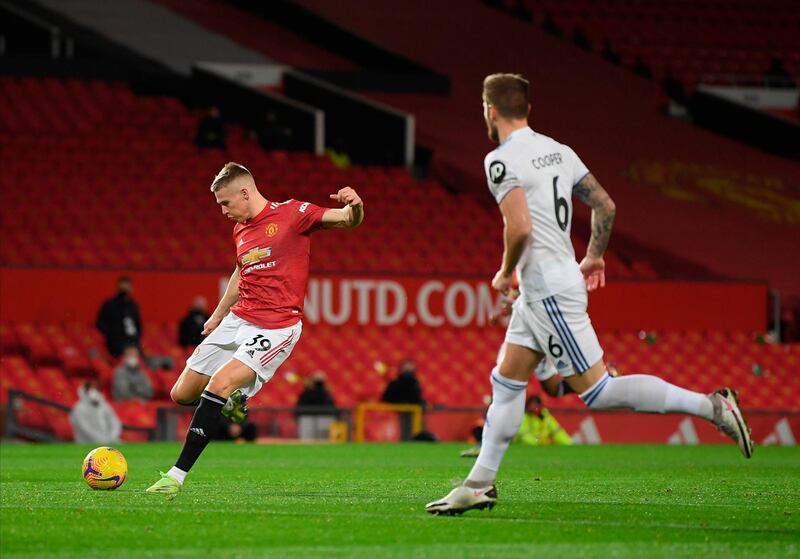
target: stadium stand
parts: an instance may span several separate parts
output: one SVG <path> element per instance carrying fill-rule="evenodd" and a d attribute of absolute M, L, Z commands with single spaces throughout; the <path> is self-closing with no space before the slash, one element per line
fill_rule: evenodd
<path fill-rule="evenodd" d="M 625 0 L 581 0 L 565 4 L 556 0 L 526 0 L 534 22 L 543 26 L 547 20 L 567 38 L 583 35 L 594 52 L 601 53 L 607 44 L 619 55 L 621 64 L 631 68 L 639 61 L 645 65 L 656 80 L 662 80 L 669 74 L 682 83 L 688 92 L 700 81 L 715 81 L 735 75 L 745 76 L 762 84 L 774 58 L 781 60 L 786 71 L 786 77 L 795 81 L 800 77 L 800 53 L 797 36 L 800 20 L 796 4 L 790 0 L 770 0 L 763 2 L 705 0 L 673 2 L 633 2 Z"/>
<path fill-rule="evenodd" d="M 734 278 L 764 278 L 783 293 L 800 295 L 797 263 L 787 262 L 785 256 L 794 252 L 798 218 L 794 209 L 800 196 L 800 174 L 797 163 L 761 152 L 667 116 L 659 109 L 663 99 L 659 83 L 639 77 L 534 26 L 476 2 L 429 2 L 414 0 L 404 3 L 403 10 L 388 10 L 380 3 L 363 4 L 350 0 L 332 4 L 316 0 L 298 0 L 302 4 L 355 33 L 450 76 L 454 84 L 473 84 L 454 87 L 450 97 L 372 93 L 371 97 L 416 115 L 418 142 L 434 149 L 432 168 L 437 178 L 451 188 L 485 193 L 485 180 L 480 163 L 491 146 L 479 139 L 485 137 L 478 99 L 482 77 L 499 69 L 519 71 L 531 80 L 532 127 L 572 146 L 613 195 L 618 207 L 613 246 L 623 237 L 647 241 L 643 255 L 655 248 L 705 267 L 719 276 Z M 460 15 L 454 25 L 441 25 L 453 12 Z M 576 226 L 586 215 L 576 211 Z M 489 37 L 502 33 L 503 41 L 494 41 Z M 436 34 L 418 31 L 436 27 Z"/>
<path fill-rule="evenodd" d="M 5 102 L 0 109 L 0 123 L 7 132 L 0 141 L 8 176 L 26 182 L 26 191 L 10 191 L 0 214 L 9 236 L 0 249 L 0 259 L 5 265 L 162 270 L 224 270 L 230 266 L 229 224 L 219 219 L 203 185 L 210 182 L 208 160 L 215 158 L 214 169 L 229 159 L 246 161 L 269 196 L 279 200 L 295 197 L 326 205 L 328 194 L 347 184 L 356 185 L 371 201 L 372 212 L 385 217 L 368 225 L 373 234 L 359 241 L 346 253 L 336 248 L 340 241 L 329 236 L 318 236 L 311 258 L 314 271 L 359 272 L 407 272 L 421 266 L 432 273 L 491 274 L 501 247 L 496 209 L 483 206 L 471 196 L 451 194 L 434 181 L 417 181 L 403 168 L 354 167 L 340 171 L 327 160 L 302 153 L 263 152 L 240 127 L 232 127 L 226 152 L 200 152 L 191 142 L 201 112 L 188 110 L 172 97 L 139 97 L 124 85 L 93 81 L 17 78 L 0 78 Z M 656 278 L 657 270 L 647 261 L 633 260 L 612 251 L 606 256 L 611 277 Z M 17 209 L 30 194 L 49 199 L 35 224 Z M 208 234 L 202 244 L 196 242 L 193 223 L 203 222 Z M 23 240 L 34 241 L 49 255 L 45 263 L 41 253 L 28 251 Z M 463 218 L 455 222 L 441 208 L 458 206 Z M 578 253 L 585 251 L 586 237 L 575 237 Z M 168 187 L 171 194 L 168 205 L 161 198 Z"/>
<path fill-rule="evenodd" d="M 435 168 L 441 180 L 416 181 L 406 169 L 369 167 L 335 168 L 328 160 L 301 153 L 263 152 L 241 127 L 230 126 L 227 151 L 199 152 L 191 142 L 200 111 L 189 110 L 173 97 L 139 97 L 124 84 L 99 81 L 0 77 L 0 158 L 4 203 L 0 209 L 4 238 L 0 252 L 2 266 L 140 270 L 229 271 L 231 261 L 228 223 L 219 218 L 206 190 L 212 172 L 228 160 L 245 160 L 271 199 L 294 197 L 324 204 L 330 191 L 351 183 L 370 201 L 368 233 L 342 251 L 340 238 L 317 236 L 312 253 L 312 269 L 319 273 L 402 273 L 422 269 L 431 274 L 492 275 L 501 245 L 497 208 L 468 193 L 447 191 L 442 184 L 478 182 L 484 147 L 468 138 L 482 136 L 473 90 L 453 91 L 452 110 L 437 97 L 373 94 L 420 114 L 421 139 L 439 147 Z M 645 140 L 659 144 L 659 153 L 634 148 L 626 157 L 609 155 L 608 147 L 587 144 L 587 162 L 596 159 L 602 174 L 620 182 L 620 199 L 628 206 L 625 229 L 642 232 L 649 244 L 627 251 L 625 241 L 607 256 L 610 277 L 649 279 L 673 272 L 674 260 L 650 258 L 665 239 L 648 234 L 683 214 L 685 230 L 676 232 L 677 243 L 688 242 L 701 231 L 713 230 L 717 243 L 720 235 L 751 235 L 750 245 L 763 247 L 762 262 L 773 263 L 776 254 L 786 255 L 783 239 L 794 218 L 789 209 L 766 208 L 755 201 L 742 207 L 740 182 L 720 210 L 717 197 L 687 206 L 680 192 L 642 192 L 655 176 L 695 174 L 700 185 L 720 179 L 719 170 L 752 153 L 651 114 L 650 90 L 628 76 L 631 94 L 620 91 L 609 112 L 627 119 L 611 127 L 605 115 L 593 126 L 613 130 L 624 151 Z M 393 365 L 406 356 L 416 357 L 427 400 L 434 405 L 484 406 L 489 384 L 469 381 L 489 370 L 502 338 L 502 330 L 444 327 L 436 329 L 309 325 L 299 348 L 254 404 L 292 405 L 300 388 L 291 372 L 307 374 L 324 363 L 337 403 L 345 407 L 378 397 L 388 378 L 375 363 Z M 766 409 L 796 409 L 798 346 L 762 344 L 753 332 L 670 332 L 640 337 L 638 332 L 601 332 L 607 358 L 625 373 L 646 371 L 699 390 L 717 389 L 721 379 L 744 390 L 743 406 Z M 8 388 L 17 388 L 68 405 L 84 377 L 97 376 L 107 392 L 112 368 L 93 325 L 81 323 L 0 323 L 0 399 L 6 400 Z M 177 372 L 148 371 L 157 389 L 157 401 L 116 406 L 121 419 L 132 426 L 153 427 L 156 407 L 164 402 Z M 143 345 L 147 353 L 171 356 L 180 369 L 186 353 L 175 345 L 175 323 L 146 323 Z M 564 121 L 558 112 L 543 118 L 546 128 L 562 129 L 577 139 L 583 133 L 581 110 Z M 798 195 L 785 166 L 778 162 L 776 178 L 766 174 L 766 183 L 791 201 Z M 65 435 L 69 424 L 37 413 L 25 413 L 21 421 Z M 293 43 L 308 62 L 346 69 L 347 63 L 305 50 L 308 44 L 298 39 Z M 786 270 L 765 269 L 755 258 L 744 263 L 747 276 L 764 274 L 786 284 Z M 600 77 L 595 64 L 568 50 L 559 60 Z M 473 81 L 498 61 L 484 59 L 468 71 Z M 441 44 L 422 55 L 435 67 L 442 58 Z M 658 138 L 662 126 L 689 143 Z M 608 99 L 608 88 L 599 79 L 596 103 Z M 755 168 L 764 172 L 774 160 L 758 155 Z M 570 106 L 588 105 L 576 86 Z M 579 256 L 585 248 L 586 237 L 579 235 L 574 239 Z M 408 36 L 400 44 L 395 30 L 385 40 L 408 47 Z M 30 199 L 46 200 L 31 217 Z M 742 275 L 741 269 L 717 266 L 726 275 Z M 578 405 L 574 396 L 550 406 Z M 556 101 L 552 90 L 544 93 L 544 105 Z M 274 49 L 253 39 L 251 49 Z M 705 142 L 701 157 L 693 158 L 693 150 Z M 723 144 L 734 155 L 716 156 Z M 410 49 L 418 54 L 430 46 L 423 43 Z M 449 208 L 458 208 L 460 221 L 453 220 Z M 375 17 L 370 11 L 348 17 Z M 690 245 L 695 257 L 705 249 Z M 414 224 L 402 217 L 414 213 Z M 714 261 L 731 255 L 713 254 Z M 650 132 L 629 134 L 635 128 Z M 187 4 L 170 0 L 165 5 Z"/>
<path fill-rule="evenodd" d="M 321 325 L 306 325 L 303 341 L 275 378 L 253 399 L 253 405 L 292 406 L 302 388 L 295 375 L 304 375 L 323 366 L 338 405 L 348 407 L 379 398 L 397 362 L 410 354 L 420 363 L 419 376 L 427 401 L 434 406 L 484 406 L 488 395 L 487 383 L 470 382 L 491 368 L 492 360 L 504 336 L 500 328 L 487 333 L 485 329 L 444 327 L 436 330 L 408 328 L 354 327 L 344 328 Z M 718 388 L 721 381 L 739 387 L 744 407 L 765 410 L 796 410 L 800 380 L 794 372 L 800 365 L 800 346 L 766 344 L 751 333 L 714 331 L 710 332 L 670 332 L 643 334 L 632 332 L 607 332 L 600 335 L 607 359 L 623 373 L 650 372 L 681 385 L 708 392 Z M 9 388 L 19 389 L 67 405 L 74 403 L 78 386 L 83 382 L 83 376 L 75 376 L 55 351 L 33 358 L 34 344 L 18 341 L 33 331 L 43 339 L 58 332 L 64 342 L 77 345 L 74 325 L 23 325 L 1 324 L 5 339 L 13 343 L 3 346 L 0 374 L 3 403 Z M 147 403 L 130 402 L 114 405 L 124 423 L 142 427 L 154 427 L 156 407 L 165 404 L 168 391 L 176 377 L 177 372 L 147 371 L 157 389 L 157 399 Z M 147 324 L 146 330 L 154 333 L 143 343 L 147 352 L 162 351 L 174 333 L 174 325 Z M 99 376 L 103 390 L 109 395 L 111 369 L 105 361 L 97 360 L 92 368 L 80 372 Z M 546 404 L 553 407 L 581 407 L 577 397 L 573 395 L 557 400 L 545 398 Z M 185 354 L 173 345 L 170 349 L 177 359 Z M 389 364 L 389 373 L 382 373 L 378 363 Z"/>
<path fill-rule="evenodd" d="M 229 229 L 207 198 L 209 153 L 199 153 L 191 141 L 198 115 L 170 97 L 140 98 L 123 85 L 95 81 L 0 78 L 6 102 L 0 108 L 3 130 L 2 145 L 6 202 L 0 211 L 4 226 L 2 265 L 173 270 L 227 270 L 230 260 L 228 241 Z M 403 273 L 423 266 L 434 273 L 490 274 L 500 243 L 496 216 L 469 196 L 450 194 L 433 181 L 418 183 L 403 169 L 361 168 L 339 171 L 326 160 L 299 153 L 265 153 L 248 141 L 243 130 L 233 128 L 228 153 L 212 153 L 219 163 L 231 158 L 247 161 L 270 193 L 322 201 L 326 193 L 344 183 L 359 185 L 375 215 L 385 216 L 368 224 L 370 233 L 344 255 L 332 237 L 317 236 L 313 262 L 316 271 Z M 304 340 L 283 371 L 307 374 L 324 363 L 337 401 L 345 407 L 378 397 L 388 378 L 376 372 L 375 362 L 393 364 L 411 354 L 421 363 L 420 376 L 431 405 L 482 406 L 487 395 L 485 383 L 465 382 L 489 368 L 502 338 L 502 330 L 438 328 L 339 328 L 309 325 Z M 747 388 L 745 406 L 784 408 L 794 406 L 791 370 L 797 367 L 797 349 L 757 345 L 748 334 L 693 334 L 688 345 L 679 333 L 668 333 L 655 345 L 644 344 L 632 333 L 605 333 L 608 358 L 625 372 L 648 370 L 704 391 L 715 387 L 720 373 Z M 86 376 L 97 376 L 107 392 L 113 370 L 93 325 L 72 322 L 61 324 L 37 323 L 0 323 L 3 399 L 8 388 L 17 388 L 67 405 L 75 401 L 77 388 Z M 149 371 L 158 399 L 147 404 L 129 403 L 117 406 L 121 419 L 132 426 L 153 427 L 156 406 L 164 403 L 178 372 Z M 180 369 L 186 353 L 175 345 L 175 324 L 147 323 L 143 343 L 146 353 L 170 356 Z M 289 374 L 280 374 L 254 403 L 291 406 L 301 388 Z M 656 272 L 645 262 L 628 267 L 613 252 L 607 260 L 617 276 L 653 277 Z M 32 196 L 49 200 L 36 221 L 20 210 Z M 465 221 L 453 222 L 440 208 L 457 204 Z M 22 415 L 21 422 L 41 427 L 41 414 Z M 63 420 L 48 423 L 57 435 L 69 432 Z M 411 225 L 398 209 L 426 218 Z M 206 230 L 201 244 L 195 238 L 198 221 Z M 10 177 L 27 185 L 25 189 L 8 188 Z M 25 250 L 32 242 L 43 248 L 35 253 Z M 760 378 L 752 374 L 753 367 L 764 368 Z M 557 405 L 577 405 L 574 397 Z M 586 242 L 576 238 L 579 254 Z M 126 437 L 141 438 L 141 433 L 126 433 Z M 174 193 L 164 202 L 165 188 Z M 739 355 L 736 363 L 726 356 Z"/>
<path fill-rule="evenodd" d="M 379 2 L 365 6 L 301 0 L 297 3 L 329 19 L 345 29 L 450 76 L 454 82 L 479 84 L 485 74 L 501 68 L 514 68 L 532 79 L 534 129 L 554 135 L 573 146 L 619 202 L 614 247 L 626 246 L 627 262 L 646 261 L 658 271 L 658 276 L 689 277 L 765 278 L 788 296 L 799 295 L 796 266 L 784 265 L 783 255 L 791 253 L 794 230 L 800 219 L 794 209 L 800 194 L 797 166 L 665 116 L 659 108 L 664 99 L 657 83 L 618 69 L 529 23 L 474 2 L 407 2 L 401 14 L 385 9 Z M 457 88 L 448 96 L 370 92 L 372 98 L 416 115 L 417 142 L 433 150 L 431 166 L 434 176 L 451 190 L 477 193 L 479 198 L 487 196 L 480 163 L 490 146 L 477 140 L 485 135 L 475 101 L 477 88 Z M 280 62 L 282 49 L 266 36 L 257 43 L 223 22 L 260 18 L 228 5 L 207 1 L 199 5 L 181 0 L 171 0 L 164 4 L 220 34 L 225 34 Z M 325 59 L 316 56 L 315 38 L 294 36 L 292 46 L 303 55 L 303 68 L 325 68 Z M 412 30 L 433 26 L 459 12 L 459 21 L 481 21 L 481 26 L 449 25 L 432 35 Z M 503 29 L 504 40 L 501 46 L 486 43 L 484 29 Z M 587 214 L 580 206 L 575 212 L 575 229 L 587 231 Z M 519 54 L 549 52 L 546 58 Z M 726 10 L 738 14 L 738 4 Z M 787 46 L 784 36 L 775 37 Z"/>
<path fill-rule="evenodd" d="M 253 16 L 230 6 L 209 0 L 188 1 L 182 0 L 158 0 L 158 3 L 216 32 L 226 36 L 234 36 L 239 43 L 255 51 L 268 54 L 271 59 L 299 68 L 324 68 L 334 70 L 351 70 L 357 67 L 354 63 L 327 50 L 311 43 L 286 28 L 269 21 Z M 248 29 L 247 33 L 241 34 L 241 29 Z"/>

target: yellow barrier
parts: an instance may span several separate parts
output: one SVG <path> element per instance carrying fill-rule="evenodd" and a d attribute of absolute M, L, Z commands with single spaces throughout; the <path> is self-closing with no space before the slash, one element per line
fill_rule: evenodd
<path fill-rule="evenodd" d="M 334 443 L 342 443 L 347 442 L 349 433 L 348 432 L 348 424 L 344 421 L 336 420 L 331 423 L 329 430 L 329 442 Z"/>
<path fill-rule="evenodd" d="M 355 409 L 354 420 L 354 442 L 364 442 L 364 417 L 366 412 L 371 411 L 383 411 L 405 413 L 412 413 L 412 436 L 417 434 L 422 431 L 423 427 L 422 414 L 422 406 L 414 404 L 394 404 L 378 402 L 369 402 L 357 405 Z"/>

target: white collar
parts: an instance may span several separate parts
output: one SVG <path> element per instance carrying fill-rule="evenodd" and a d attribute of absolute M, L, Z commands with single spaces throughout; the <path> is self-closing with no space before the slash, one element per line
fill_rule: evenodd
<path fill-rule="evenodd" d="M 528 126 L 524 126 L 526 127 L 519 128 L 515 130 L 510 134 L 509 134 L 501 145 L 506 143 L 514 137 L 529 132 L 534 135 L 534 131 Z"/>

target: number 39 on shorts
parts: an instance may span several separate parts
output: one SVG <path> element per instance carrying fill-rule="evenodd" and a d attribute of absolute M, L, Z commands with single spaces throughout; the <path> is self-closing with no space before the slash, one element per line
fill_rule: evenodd
<path fill-rule="evenodd" d="M 257 334 L 248 342 L 244 345 L 248 347 L 252 347 L 258 344 L 258 348 L 254 348 L 258 351 L 265 351 L 271 348 L 271 342 L 265 336 L 261 334 Z"/>

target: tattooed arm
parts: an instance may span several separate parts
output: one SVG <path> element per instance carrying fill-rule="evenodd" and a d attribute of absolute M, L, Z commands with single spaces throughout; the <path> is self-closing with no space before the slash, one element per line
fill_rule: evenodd
<path fill-rule="evenodd" d="M 612 199 L 590 172 L 574 186 L 573 192 L 577 198 L 592 208 L 591 225 L 591 236 L 587 252 L 592 257 L 602 257 L 608 244 L 616 212 L 615 205 Z"/>
<path fill-rule="evenodd" d="M 586 256 L 580 264 L 589 292 L 605 285 L 603 254 L 607 248 L 616 212 L 615 204 L 608 194 L 590 172 L 573 187 L 573 192 L 577 198 L 592 208 L 591 223 L 591 235 Z"/>

